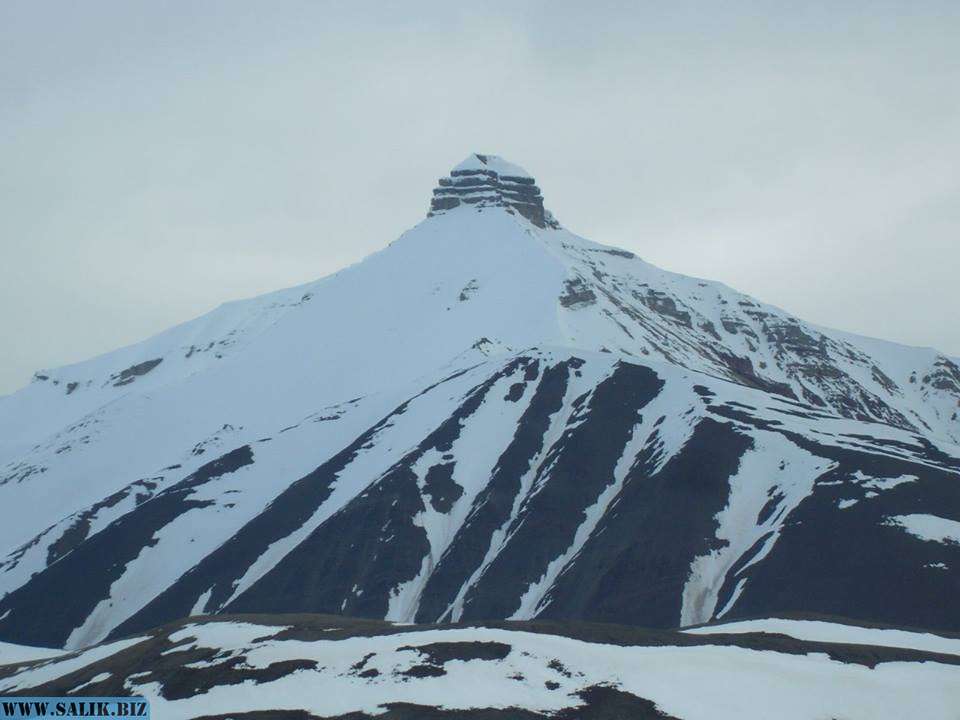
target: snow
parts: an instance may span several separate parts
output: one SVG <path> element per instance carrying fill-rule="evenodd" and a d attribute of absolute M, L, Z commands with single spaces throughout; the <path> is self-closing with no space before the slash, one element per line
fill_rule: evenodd
<path fill-rule="evenodd" d="M 445 417 L 456 405 L 452 398 L 443 399 L 438 391 L 417 397 L 410 402 L 402 423 L 387 424 L 375 435 L 369 447 L 360 449 L 356 457 L 335 479 L 330 496 L 301 527 L 275 542 L 258 558 L 254 561 L 236 585 L 233 593 L 225 604 L 247 589 L 291 551 L 323 522 L 337 512 L 400 459 L 407 449 L 421 440 L 437 417 Z M 469 373 L 453 382 L 452 387 L 464 392 L 469 382 L 476 377 Z M 380 418 L 368 420 L 371 426 Z M 398 405 L 402 399 L 397 399 L 393 406 Z M 367 428 L 357 428 L 358 434 Z"/>
<path fill-rule="evenodd" d="M 245 622 L 227 621 L 229 622 L 197 623 L 186 624 L 183 628 L 170 634 L 169 639 L 173 645 L 187 640 L 192 641 L 187 645 L 180 645 L 172 650 L 178 652 L 199 647 L 210 648 L 228 647 L 232 645 L 246 646 L 258 638 L 275 635 L 283 631 L 291 629 L 292 626 L 266 626 L 258 624 Z"/>
<path fill-rule="evenodd" d="M 418 703 L 449 710 L 483 707 L 506 709 L 514 706 L 548 714 L 578 703 L 575 692 L 603 683 L 652 701 L 661 712 L 685 720 L 739 720 L 776 717 L 785 720 L 838 717 L 848 720 L 921 717 L 927 720 L 954 719 L 960 696 L 960 666 L 935 663 L 882 662 L 873 668 L 830 660 L 825 654 L 786 654 L 727 646 L 612 646 L 529 632 L 474 628 L 414 631 L 382 636 L 310 641 L 273 639 L 280 628 L 228 622 L 197 625 L 176 634 L 177 639 L 196 636 L 195 646 L 216 648 L 222 661 L 241 656 L 244 667 L 265 668 L 279 661 L 295 659 L 314 661 L 317 668 L 296 671 L 271 681 L 219 685 L 189 698 L 165 700 L 160 682 L 140 683 L 133 675 L 124 681 L 128 691 L 148 697 L 154 715 L 172 719 L 272 710 L 302 710 L 321 717 L 355 713 L 380 714 L 387 703 Z M 423 661 L 418 651 L 400 648 L 438 642 L 477 642 L 498 642 L 511 646 L 504 660 L 451 660 L 444 664 L 445 675 L 413 678 L 401 674 Z M 801 622 L 802 632 L 849 639 L 868 639 L 867 633 L 893 633 L 881 636 L 893 647 L 908 646 L 915 641 L 933 649 L 945 640 L 897 631 L 875 631 L 821 623 L 809 628 Z M 49 667 L 23 671 L 12 679 L 15 687 L 30 688 L 53 676 Z M 115 644 L 85 651 L 76 662 L 85 665 L 123 648 Z M 380 673 L 373 679 L 359 678 L 351 666 L 371 653 L 365 666 Z M 757 621 L 775 629 L 785 621 Z M 557 671 L 554 661 L 562 663 L 567 672 Z M 77 669 L 60 666 L 58 675 Z M 546 688 L 547 681 L 558 684 L 556 691 Z"/>
<path fill-rule="evenodd" d="M 4 642 L 0 642 L 0 666 L 15 663 L 28 662 L 56 657 L 65 654 L 66 651 L 54 649 L 34 647 L 13 644 Z"/>
<path fill-rule="evenodd" d="M 107 671 L 103 673 L 99 673 L 88 681 L 71 689 L 71 693 L 77 693 L 85 688 L 109 679 L 113 675 Z"/>
<path fill-rule="evenodd" d="M 670 411 L 675 409 L 678 400 L 692 401 L 693 392 L 685 387 L 690 396 L 684 397 L 682 388 L 678 393 L 662 392 L 642 410 L 614 470 L 612 482 L 605 487 L 591 506 L 584 511 L 584 519 L 577 529 L 571 545 L 559 556 L 551 561 L 540 579 L 530 584 L 521 599 L 519 608 L 509 618 L 519 620 L 534 618 L 548 603 L 550 590 L 571 562 L 579 553 L 621 491 L 627 475 L 640 452 L 653 441 L 661 444 L 661 464 L 678 451 L 689 436 L 690 424 L 685 424 L 687 435 L 673 431 L 669 448 L 665 448 L 660 433 L 662 426 L 657 426 L 661 417 L 677 418 L 678 414 Z"/>
<path fill-rule="evenodd" d="M 506 176 L 513 177 L 530 178 L 531 176 L 522 168 L 495 155 L 479 154 L 474 153 L 470 155 L 453 168 L 451 173 L 460 171 L 479 170 L 490 170 L 502 177 Z"/>
<path fill-rule="evenodd" d="M 547 431 L 544 450 L 521 480 L 522 490 L 508 522 L 494 533 L 483 563 L 459 592 L 447 615 L 458 619 L 466 594 L 510 540 L 508 530 L 522 513 L 522 500 L 536 490 L 546 452 L 569 419 L 574 387 L 582 394 L 618 359 L 648 365 L 667 383 L 658 411 L 667 418 L 658 430 L 659 462 L 665 462 L 681 448 L 703 408 L 689 387 L 704 384 L 722 401 L 735 400 L 756 407 L 757 414 L 822 443 L 935 465 L 917 438 L 952 458 L 960 458 L 960 423 L 950 419 L 957 399 L 908 380 L 933 368 L 939 354 L 813 327 L 718 283 L 673 274 L 560 229 L 542 230 L 496 207 L 482 213 L 449 213 L 432 216 L 362 262 L 309 284 L 225 305 L 135 345 L 46 373 L 48 377 L 0 399 L 0 505 L 27 511 L 8 513 L 0 529 L 0 598 L 22 586 L 46 567 L 51 546 L 82 516 L 94 534 L 135 508 L 141 480 L 149 480 L 160 493 L 219 455 L 247 443 L 254 447 L 255 463 L 194 490 L 193 498 L 215 503 L 189 512 L 160 530 L 71 637 L 71 647 L 98 641 L 258 515 L 291 483 L 319 466 L 404 402 L 411 403 L 337 476 L 331 495 L 307 521 L 252 560 L 234 589 L 234 598 L 262 577 L 317 527 L 361 493 L 453 410 L 469 389 L 521 352 L 558 360 L 574 355 L 590 360 Z M 685 618 L 693 623 L 733 607 L 716 608 L 718 587 L 748 541 L 773 530 L 763 553 L 774 547 L 777 524 L 809 489 L 808 457 L 783 441 L 757 431 L 758 451 L 745 459 L 728 508 L 717 518 L 729 547 L 695 560 L 684 596 Z M 431 569 L 456 533 L 523 407 L 521 403 L 487 404 L 468 422 L 457 448 L 457 480 L 467 491 L 449 515 L 428 511 L 418 518 L 431 547 L 418 576 L 396 594 L 390 617 L 409 618 Z M 763 322 L 782 322 L 823 342 L 829 361 L 844 377 L 840 385 L 809 387 L 791 369 L 799 358 L 766 339 Z M 723 353 L 749 359 L 764 378 L 826 399 L 813 420 L 790 415 L 798 406 L 740 385 L 720 359 Z M 586 516 L 571 546 L 528 591 L 520 614 L 533 614 L 607 511 L 622 477 L 618 475 Z M 837 417 L 832 397 L 847 398 L 862 390 L 918 423 L 919 431 Z M 957 542 L 956 521 L 913 514 L 890 520 L 922 539 Z M 788 491 L 783 508 L 762 526 L 744 521 L 775 482 Z M 471 156 L 459 166 L 528 178 L 522 169 L 494 156 Z M 560 303 L 566 281 L 582 277 L 596 300 L 572 309 Z M 867 493 L 882 493 L 919 479 L 905 475 L 895 478 L 860 478 Z M 155 358 L 163 361 L 130 384 L 115 385 L 117 373 Z M 777 481 L 776 455 L 795 458 L 796 484 Z M 194 613 L 208 612 L 209 588 L 190 602 Z M 649 433 L 643 426 L 622 458 L 624 464 Z M 874 378 L 874 365 L 898 387 L 889 392 Z M 436 381 L 462 370 L 467 373 L 424 393 Z M 103 501 L 122 490 L 128 495 L 110 506 Z M 461 303 L 464 288 L 479 288 Z M 64 389 L 72 381 L 80 384 L 69 396 Z M 723 323 L 741 323 L 734 334 Z"/>
<path fill-rule="evenodd" d="M 776 543 L 784 522 L 794 508 L 812 492 L 816 478 L 832 468 L 827 461 L 797 447 L 778 434 L 771 432 L 753 432 L 753 446 L 741 458 L 737 473 L 730 479 L 730 494 L 727 505 L 716 517 L 719 526 L 715 535 L 722 543 L 721 547 L 694 559 L 691 565 L 689 578 L 684 587 L 681 614 L 681 626 L 701 624 L 729 611 L 745 587 L 745 579 L 740 580 L 733 598 L 717 613 L 718 594 L 732 566 L 765 535 L 770 534 L 760 551 L 738 570 L 739 576 L 766 556 Z M 763 523 L 756 521 L 761 511 L 771 499 L 779 495 L 784 496 Z"/>
<path fill-rule="evenodd" d="M 870 476 L 858 470 L 853 474 L 852 479 L 860 483 L 862 487 L 872 491 L 881 490 L 889 490 L 903 484 L 917 481 L 919 478 L 915 475 L 904 475 L 888 478 L 878 478 Z"/>
<path fill-rule="evenodd" d="M 480 565 L 460 588 L 456 597 L 441 619 L 447 619 L 457 622 L 461 619 L 466 595 L 479 580 L 490 565 L 505 548 L 513 533 L 509 530 L 519 515 L 522 507 L 534 489 L 535 480 L 544 469 L 544 464 L 553 446 L 562 436 L 565 428 L 569 427 L 570 419 L 573 409 L 570 401 L 581 394 L 587 382 L 580 381 L 574 376 L 569 381 L 561 408 L 551 415 L 549 427 L 544 435 L 544 440 L 540 452 L 532 460 L 527 470 L 520 479 L 520 487 L 512 505 L 510 515 L 492 534 L 489 546 Z"/>
<path fill-rule="evenodd" d="M 801 640 L 915 649 L 935 653 L 951 654 L 960 656 L 960 638 L 947 638 L 931 633 L 922 633 L 893 629 L 871 628 L 818 621 L 796 620 L 772 618 L 759 620 L 740 621 L 683 630 L 690 634 L 717 634 L 762 632 L 786 635 Z"/>
<path fill-rule="evenodd" d="M 489 390 L 480 406 L 470 417 L 450 449 L 443 452 L 431 449 L 412 467 L 422 494 L 427 472 L 432 466 L 441 464 L 443 454 L 453 455 L 456 459 L 452 479 L 464 491 L 448 512 L 436 511 L 427 497 L 423 498 L 424 510 L 413 518 L 413 522 L 424 529 L 430 549 L 423 559 L 420 573 L 416 577 L 396 588 L 390 598 L 385 620 L 400 622 L 412 622 L 416 616 L 422 591 L 434 568 L 449 546 L 472 508 L 474 499 L 486 485 L 500 456 L 512 439 L 525 405 L 520 402 L 502 402 L 502 398 L 517 379 L 516 374 L 501 379 Z"/>
<path fill-rule="evenodd" d="M 195 616 L 203 614 L 206 606 L 212 594 L 212 589 L 206 589 L 198 598 L 188 616 Z"/>
<path fill-rule="evenodd" d="M 892 516 L 887 518 L 887 524 L 900 527 L 913 536 L 925 541 L 941 543 L 960 544 L 960 522 L 953 520 L 929 514 L 911 514 L 907 515 Z"/>
<path fill-rule="evenodd" d="M 100 645 L 77 654 L 68 655 L 63 659 L 46 662 L 19 674 L 0 679 L 0 693 L 11 693 L 24 688 L 36 686 L 74 672 L 102 659 L 106 658 L 149 639 L 148 637 L 138 637 Z M 36 648 L 29 648 L 28 653 Z M 13 654 L 19 652 L 15 650 Z"/>

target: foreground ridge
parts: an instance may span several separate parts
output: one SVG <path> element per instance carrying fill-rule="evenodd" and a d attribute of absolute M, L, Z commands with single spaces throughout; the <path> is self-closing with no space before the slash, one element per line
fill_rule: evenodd
<path fill-rule="evenodd" d="M 921 716 L 927 720 L 954 719 L 960 673 L 960 639 L 891 629 L 868 628 L 837 622 L 810 622 L 777 619 L 752 621 L 750 627 L 717 625 L 699 629 L 696 634 L 574 622 L 485 623 L 471 626 L 411 627 L 332 616 L 282 615 L 193 619 L 58 658 L 46 659 L 34 648 L 0 647 L 0 693 L 45 696 L 72 694 L 135 695 L 149 698 L 153 715 L 166 718 L 384 718 L 393 719 L 601 720 L 616 717 L 686 720 L 843 717 L 876 720 Z M 4 651 L 17 662 L 4 666 Z"/>

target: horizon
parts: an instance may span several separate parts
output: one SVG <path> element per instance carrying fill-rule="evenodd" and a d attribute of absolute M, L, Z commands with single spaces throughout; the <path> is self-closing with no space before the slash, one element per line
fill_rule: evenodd
<path fill-rule="evenodd" d="M 536 177 L 547 207 L 564 227 L 595 242 L 623 248 L 668 271 L 718 281 L 821 327 L 960 356 L 960 332 L 948 309 L 960 305 L 956 271 L 960 149 L 954 141 L 960 102 L 953 89 L 960 83 L 960 7 L 947 3 L 895 4 L 884 14 L 865 4 L 758 11 L 740 5 L 703 11 L 638 6 L 625 13 L 604 4 L 592 10 L 538 3 L 484 12 L 424 2 L 415 13 L 364 5 L 342 10 L 294 2 L 286 14 L 261 13 L 253 4 L 211 4 L 195 8 L 129 7 L 120 2 L 50 13 L 28 2 L 0 7 L 0 33 L 6 58 L 0 73 L 1 145 L 8 171 L 1 207 L 0 330 L 9 340 L 0 372 L 0 396 L 22 389 L 35 371 L 72 364 L 138 342 L 229 302 L 322 278 L 381 249 L 426 215 L 432 185 L 468 152 L 492 152 L 519 164 Z"/>

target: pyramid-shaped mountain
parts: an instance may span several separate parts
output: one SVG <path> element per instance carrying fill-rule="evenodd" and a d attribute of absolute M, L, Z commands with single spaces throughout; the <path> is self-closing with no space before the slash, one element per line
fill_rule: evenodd
<path fill-rule="evenodd" d="M 544 618 L 591 620 L 667 628 L 791 612 L 817 613 L 929 629 L 960 630 L 951 600 L 960 590 L 960 367 L 946 355 L 816 327 L 723 285 L 660 270 L 627 252 L 588 241 L 564 229 L 547 209 L 535 178 L 500 157 L 476 154 L 438 181 L 426 219 L 362 263 L 306 285 L 227 305 L 137 344 L 76 365 L 38 372 L 29 386 L 0 400 L 0 585 L 0 641 L 75 648 L 193 615 L 312 612 L 419 623 Z"/>

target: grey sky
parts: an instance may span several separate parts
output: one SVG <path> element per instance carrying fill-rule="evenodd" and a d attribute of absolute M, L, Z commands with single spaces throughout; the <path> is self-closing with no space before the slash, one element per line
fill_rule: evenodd
<path fill-rule="evenodd" d="M 548 206 L 568 229 L 600 242 L 622 246 L 669 270 L 718 279 L 816 323 L 960 354 L 960 41 L 960 2 L 536 3 L 103 2 L 5 2 L 0 13 L 0 393 L 14 391 L 37 369 L 72 362 L 139 340 L 229 300 L 315 279 L 379 249 L 424 216 L 435 180 L 471 151 L 499 153 L 536 175 Z"/>

